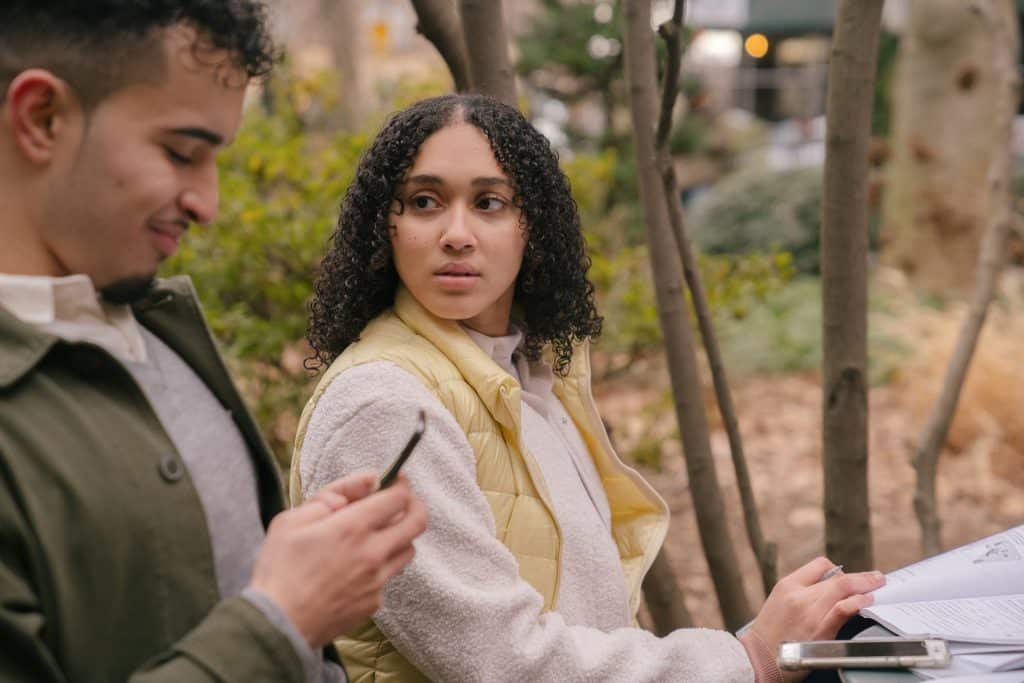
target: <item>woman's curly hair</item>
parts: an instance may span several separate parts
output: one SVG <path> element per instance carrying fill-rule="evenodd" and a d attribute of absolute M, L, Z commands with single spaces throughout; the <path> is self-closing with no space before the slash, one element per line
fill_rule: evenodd
<path fill-rule="evenodd" d="M 591 263 L 585 249 L 577 208 L 550 144 L 515 108 L 487 96 L 459 94 L 423 100 L 392 116 L 364 154 L 344 198 L 336 231 L 332 236 L 315 285 L 308 337 L 314 351 L 313 364 L 327 365 L 360 336 L 367 323 L 393 304 L 399 278 L 392 257 L 390 235 L 392 203 L 423 142 L 435 131 L 462 120 L 476 127 L 488 139 L 496 161 L 511 180 L 527 235 L 523 261 L 515 285 L 514 300 L 524 334 L 524 353 L 531 359 L 539 358 L 546 344 L 553 350 L 555 372 L 567 373 L 575 342 L 599 336 L 602 322 L 594 303 L 594 290 L 586 275 Z"/>

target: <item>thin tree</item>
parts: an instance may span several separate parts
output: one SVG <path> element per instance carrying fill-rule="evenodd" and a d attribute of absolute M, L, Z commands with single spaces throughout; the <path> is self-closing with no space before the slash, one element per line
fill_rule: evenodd
<path fill-rule="evenodd" d="M 765 595 L 769 594 L 777 579 L 777 544 L 765 540 L 761 526 L 757 504 L 745 456 L 737 417 L 706 294 L 697 264 L 695 253 L 685 227 L 678 183 L 669 147 L 669 137 L 673 121 L 673 112 L 678 95 L 678 84 L 681 61 L 685 0 L 675 0 L 673 16 L 659 27 L 658 31 L 666 43 L 666 55 L 660 112 L 656 133 L 656 152 L 669 211 L 670 222 L 679 253 L 713 380 L 718 407 L 727 433 L 749 543 L 758 563 Z"/>
<path fill-rule="evenodd" d="M 751 612 L 728 531 L 726 514 L 711 452 L 708 427 L 702 401 L 696 355 L 679 263 L 676 258 L 677 246 L 672 232 L 665 193 L 656 157 L 655 136 L 657 87 L 654 45 L 651 34 L 650 0 L 625 0 L 625 60 L 636 155 L 638 183 L 645 216 L 645 224 L 659 314 L 676 408 L 676 415 L 685 453 L 687 469 L 701 540 L 724 620 L 728 628 L 735 629 L 750 619 Z"/>
<path fill-rule="evenodd" d="M 826 152 L 823 199 L 822 247 L 823 367 L 823 442 L 825 535 L 827 556 L 850 570 L 869 569 L 873 564 L 868 492 L 867 278 L 868 237 L 867 202 L 868 144 L 883 0 L 840 0 L 837 9 L 828 82 Z"/>
<path fill-rule="evenodd" d="M 415 12 L 418 20 L 417 31 L 433 44 L 447 65 L 454 81 L 456 92 L 468 92 L 471 88 L 469 66 L 460 18 L 457 13 L 453 0 L 411 0 Z"/>
<path fill-rule="evenodd" d="M 495 97 L 512 106 L 517 106 L 515 75 L 510 60 L 502 4 L 499 0 L 459 0 L 459 12 L 462 21 L 463 35 L 469 61 L 469 70 L 473 91 Z"/>
<path fill-rule="evenodd" d="M 354 130 L 360 126 L 363 118 L 363 104 L 362 87 L 359 62 L 362 49 L 358 31 L 328 30 L 326 36 L 336 70 L 341 83 L 342 95 L 340 102 L 341 123 L 345 129 Z M 320 13 L 323 27 L 345 27 L 357 25 L 357 7 L 349 0 L 320 0 Z"/>
<path fill-rule="evenodd" d="M 422 0 L 410 0 L 418 19 L 417 30 L 433 44 L 448 66 L 458 92 L 474 92 L 489 95 L 513 106 L 517 106 L 515 75 L 509 56 L 502 2 L 497 0 Z"/>
<path fill-rule="evenodd" d="M 969 366 L 1004 264 L 1007 240 L 1013 223 L 1012 172 L 1011 143 L 1014 117 L 1020 98 L 1020 79 L 1018 71 L 1020 44 L 1015 8 L 1012 3 L 1000 1 L 975 5 L 982 14 L 988 36 L 995 79 L 995 118 L 991 126 L 993 141 L 988 173 L 988 209 L 987 224 L 980 248 L 972 297 L 945 376 L 940 395 L 919 437 L 914 459 L 917 477 L 914 500 L 914 508 L 922 531 L 922 551 L 926 556 L 941 552 L 940 521 L 937 510 L 935 484 L 939 455 L 949 429 Z"/>

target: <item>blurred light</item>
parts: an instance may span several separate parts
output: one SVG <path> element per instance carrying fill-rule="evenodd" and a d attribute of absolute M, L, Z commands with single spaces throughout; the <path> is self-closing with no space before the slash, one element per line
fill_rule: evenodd
<path fill-rule="evenodd" d="M 651 24 L 653 30 L 657 30 L 659 26 L 671 19 L 673 15 L 673 5 L 672 0 L 655 0 L 651 9 Z"/>
<path fill-rule="evenodd" d="M 614 11 L 611 3 L 601 2 L 595 6 L 594 13 L 594 17 L 597 22 L 603 24 L 607 24 L 612 20 Z"/>
<path fill-rule="evenodd" d="M 737 31 L 705 29 L 697 34 L 687 51 L 687 59 L 696 64 L 703 65 L 707 64 L 719 66 L 734 67 L 739 65 L 743 49 L 741 36 Z"/>
<path fill-rule="evenodd" d="M 610 40 L 600 35 L 594 35 L 588 40 L 587 47 L 588 54 L 595 59 L 603 59 L 611 56 L 612 52 Z"/>
<path fill-rule="evenodd" d="M 371 36 L 371 42 L 374 49 L 380 53 L 388 50 L 390 39 L 390 27 L 388 23 L 384 21 L 376 21 L 371 26 L 370 32 Z"/>
<path fill-rule="evenodd" d="M 744 48 L 748 55 L 756 59 L 762 58 L 768 53 L 769 43 L 767 37 L 759 33 L 755 33 L 747 37 L 744 43 Z"/>

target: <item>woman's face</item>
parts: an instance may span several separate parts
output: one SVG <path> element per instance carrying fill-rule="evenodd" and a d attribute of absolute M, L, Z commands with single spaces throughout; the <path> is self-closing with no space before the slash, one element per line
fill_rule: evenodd
<path fill-rule="evenodd" d="M 424 141 L 398 193 L 405 210 L 392 214 L 391 240 L 395 264 L 401 281 L 422 306 L 439 318 L 460 321 L 475 330 L 494 337 L 508 333 L 515 283 L 522 261 L 526 238 L 521 222 L 521 210 L 513 206 L 514 188 L 498 164 L 485 136 L 471 124 L 459 122 L 438 130 Z"/>

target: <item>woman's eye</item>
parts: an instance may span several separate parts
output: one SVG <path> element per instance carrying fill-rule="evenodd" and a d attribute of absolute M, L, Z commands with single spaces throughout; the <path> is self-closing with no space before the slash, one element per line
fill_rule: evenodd
<path fill-rule="evenodd" d="M 415 208 L 423 210 L 435 208 L 439 205 L 432 197 L 421 195 L 413 198 L 412 203 Z"/>
<path fill-rule="evenodd" d="M 499 210 L 505 206 L 505 202 L 497 197 L 483 197 L 477 201 L 477 208 L 484 211 L 495 211 Z"/>

